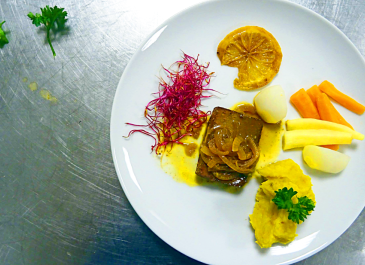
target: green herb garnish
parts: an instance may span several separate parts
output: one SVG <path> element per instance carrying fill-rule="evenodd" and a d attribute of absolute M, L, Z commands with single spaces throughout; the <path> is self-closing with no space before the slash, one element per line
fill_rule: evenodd
<path fill-rule="evenodd" d="M 3 32 L 2 25 L 6 22 L 4 21 L 0 23 L 0 45 L 4 45 L 8 43 L 9 43 L 9 42 L 6 36 L 4 30 Z"/>
<path fill-rule="evenodd" d="M 67 12 L 62 8 L 58 8 L 57 6 L 51 7 L 47 5 L 45 8 L 41 8 L 41 10 L 42 14 L 36 13 L 35 15 L 31 12 L 28 13 L 28 17 L 31 19 L 33 24 L 38 27 L 42 24 L 45 25 L 47 32 L 47 39 L 52 51 L 54 58 L 56 54 L 52 45 L 50 37 L 50 31 L 54 26 L 55 22 L 57 24 L 57 28 L 60 29 L 64 28 L 64 26 L 67 21 L 66 16 L 67 16 Z"/>
<path fill-rule="evenodd" d="M 297 194 L 297 191 L 294 191 L 293 188 L 287 189 L 287 187 L 282 188 L 277 191 L 275 191 L 276 195 L 272 201 L 278 206 L 278 209 L 285 209 L 289 212 L 288 219 L 298 224 L 299 224 L 299 221 L 304 221 L 310 213 L 310 212 L 314 210 L 315 206 L 314 202 L 306 196 L 298 198 L 298 203 L 294 204 L 292 201 L 292 197 Z"/>

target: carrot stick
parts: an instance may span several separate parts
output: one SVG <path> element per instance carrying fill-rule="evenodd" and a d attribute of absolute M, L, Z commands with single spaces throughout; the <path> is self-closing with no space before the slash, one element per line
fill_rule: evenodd
<path fill-rule="evenodd" d="M 339 121 L 338 117 L 334 111 L 333 110 L 334 107 L 333 106 L 326 94 L 322 93 L 318 96 L 317 101 L 317 106 L 319 114 L 322 120 L 329 121 L 337 123 L 339 123 Z"/>
<path fill-rule="evenodd" d="M 318 96 L 317 101 L 317 106 L 319 114 L 322 120 L 324 120 L 342 124 L 349 127 L 349 128 L 353 129 L 353 128 L 341 115 L 336 109 L 333 105 L 329 99 L 326 94 L 322 93 Z"/>
<path fill-rule="evenodd" d="M 333 84 L 326 80 L 320 84 L 318 88 L 324 93 L 339 103 L 339 104 L 353 112 L 359 114 L 359 115 L 363 114 L 365 110 L 365 106 L 364 106 L 356 101 L 350 97 L 344 94 L 338 90 L 336 88 Z"/>
<path fill-rule="evenodd" d="M 317 107 L 317 98 L 322 92 L 319 90 L 317 85 L 315 85 L 313 86 L 306 91 L 307 93 L 310 97 L 315 106 Z"/>
<path fill-rule="evenodd" d="M 317 106 L 317 101 L 318 97 L 323 93 L 319 90 L 317 85 L 315 85 L 306 91 L 308 95 L 309 95 L 313 103 L 319 112 L 318 105 Z M 323 145 L 322 147 L 330 149 L 336 151 L 339 149 L 339 145 Z"/>
<path fill-rule="evenodd" d="M 352 129 L 354 129 L 340 114 L 336 109 L 334 110 L 336 110 L 338 115 L 339 115 L 338 120 L 339 120 L 339 124 L 342 124 Z"/>
<path fill-rule="evenodd" d="M 318 112 L 311 99 L 304 89 L 302 88 L 291 96 L 290 99 L 291 102 L 295 107 L 303 118 L 311 118 L 320 119 Z"/>
<path fill-rule="evenodd" d="M 321 147 L 327 148 L 332 150 L 337 151 L 339 149 L 339 145 L 322 145 Z"/>

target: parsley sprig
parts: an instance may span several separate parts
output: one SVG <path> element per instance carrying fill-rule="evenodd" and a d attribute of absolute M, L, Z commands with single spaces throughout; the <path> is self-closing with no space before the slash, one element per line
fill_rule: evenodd
<path fill-rule="evenodd" d="M 35 15 L 31 12 L 28 13 L 28 17 L 31 19 L 33 24 L 38 27 L 42 24 L 45 25 L 47 32 L 47 39 L 51 49 L 54 57 L 56 56 L 56 54 L 51 42 L 50 35 L 50 31 L 56 22 L 58 29 L 62 29 L 67 21 L 66 16 L 67 16 L 67 12 L 62 8 L 58 8 L 57 6 L 51 7 L 47 5 L 45 8 L 41 8 L 41 13 L 43 14 L 36 13 Z"/>
<path fill-rule="evenodd" d="M 4 45 L 8 43 L 9 43 L 9 42 L 6 36 L 4 30 L 3 32 L 2 25 L 6 22 L 4 21 L 0 23 L 0 45 Z"/>
<path fill-rule="evenodd" d="M 314 210 L 315 206 L 314 202 L 309 198 L 305 196 L 298 198 L 298 203 L 294 204 L 292 201 L 292 197 L 296 195 L 298 191 L 294 191 L 291 187 L 288 191 L 287 187 L 282 188 L 277 191 L 275 191 L 276 195 L 272 200 L 278 207 L 278 209 L 286 209 L 288 212 L 288 219 L 298 224 L 299 224 L 299 221 L 304 221 L 310 213 L 310 212 Z"/>

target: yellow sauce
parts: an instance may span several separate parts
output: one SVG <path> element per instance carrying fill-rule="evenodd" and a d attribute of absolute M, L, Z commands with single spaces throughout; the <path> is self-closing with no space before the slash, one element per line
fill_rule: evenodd
<path fill-rule="evenodd" d="M 36 91 L 38 88 L 38 84 L 35 82 L 31 82 L 28 86 L 31 91 Z"/>
<path fill-rule="evenodd" d="M 239 102 L 233 105 L 230 109 L 236 111 L 238 110 L 240 106 L 245 105 L 249 105 L 253 106 L 252 104 L 244 101 L 240 101 L 242 102 Z"/>
<path fill-rule="evenodd" d="M 282 136 L 284 132 L 284 122 L 282 121 L 277 124 L 270 124 L 264 123 L 259 144 L 260 152 L 260 156 L 256 166 L 256 170 L 261 168 L 275 161 L 279 155 L 281 150 L 282 142 Z M 247 105 L 254 106 L 251 104 L 243 101 L 237 103 L 231 107 L 231 111 L 232 110 L 240 112 L 239 111 L 240 106 Z M 258 176 L 257 172 L 253 172 L 253 177 Z"/>
<path fill-rule="evenodd" d="M 194 152 L 189 156 L 186 153 L 186 145 L 181 145 L 175 144 L 172 149 L 167 149 L 163 154 L 161 158 L 161 166 L 164 171 L 168 174 L 172 176 L 176 181 L 185 183 L 190 186 L 194 186 L 201 185 L 202 181 L 195 173 L 196 168 L 199 155 L 199 148 L 196 148 Z M 199 147 L 205 134 L 206 124 L 204 124 L 202 129 L 198 138 L 190 137 L 186 137 L 182 139 L 182 142 L 190 145 L 195 144 Z"/>
<path fill-rule="evenodd" d="M 51 103 L 57 103 L 58 99 L 52 95 L 49 91 L 43 88 L 44 89 L 41 89 L 39 93 L 41 97 L 49 101 L 51 101 Z M 38 90 L 38 86 L 37 82 L 30 82 L 28 86 L 29 89 L 34 92 L 34 91 Z M 29 79 L 25 77 L 21 80 L 24 82 L 27 82 L 28 80 Z"/>
<path fill-rule="evenodd" d="M 282 136 L 285 130 L 283 121 L 279 122 L 281 123 L 275 124 L 264 124 L 259 144 L 260 152 L 260 157 L 258 162 L 255 169 L 259 169 L 269 164 L 270 163 L 275 162 L 280 153 L 282 144 Z"/>

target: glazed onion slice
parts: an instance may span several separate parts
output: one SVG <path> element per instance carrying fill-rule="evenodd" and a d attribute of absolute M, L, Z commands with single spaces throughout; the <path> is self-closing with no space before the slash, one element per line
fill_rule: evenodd
<path fill-rule="evenodd" d="M 239 150 L 240 144 L 245 140 L 240 136 L 238 136 L 234 138 L 232 145 L 232 150 L 233 152 L 237 152 Z"/>
<path fill-rule="evenodd" d="M 212 157 L 209 156 L 203 153 L 201 153 L 201 157 L 203 161 L 207 164 L 209 163 Z"/>
<path fill-rule="evenodd" d="M 200 151 L 208 156 L 215 156 L 215 154 L 213 154 L 207 146 L 203 145 L 202 145 L 200 150 L 202 150 Z"/>
<path fill-rule="evenodd" d="M 246 160 L 251 158 L 252 157 L 252 153 L 246 153 L 244 150 L 243 146 L 239 146 L 237 153 L 239 159 L 242 160 Z"/>
<path fill-rule="evenodd" d="M 232 145 L 235 133 L 234 127 L 230 128 L 223 127 L 225 128 L 219 128 L 215 130 L 214 135 L 214 139 L 216 147 L 218 150 L 227 151 L 231 151 L 232 147 Z"/>
<path fill-rule="evenodd" d="M 249 173 L 253 171 L 255 169 L 249 167 L 254 164 L 259 157 L 259 150 L 257 146 L 252 139 L 253 138 L 248 137 L 247 139 L 248 145 L 250 148 L 252 152 L 252 156 L 249 160 L 243 161 L 245 162 L 235 159 L 233 159 L 224 155 L 220 155 L 221 160 L 234 170 L 240 173 Z"/>
<path fill-rule="evenodd" d="M 229 157 L 224 156 L 220 156 L 220 157 L 224 163 L 225 163 L 231 168 L 237 172 L 242 173 L 249 173 L 253 171 L 253 170 L 246 167 L 241 167 L 236 165 L 235 162 L 228 158 Z"/>
<path fill-rule="evenodd" d="M 213 139 L 208 142 L 209 151 L 210 149 L 211 153 L 216 154 L 214 155 L 224 156 L 229 154 L 229 151 L 221 151 L 217 148 L 215 144 L 215 140 Z"/>
<path fill-rule="evenodd" d="M 232 145 L 233 141 L 231 137 L 227 142 L 223 144 L 222 148 L 225 152 L 226 151 L 230 152 L 232 148 Z"/>
<path fill-rule="evenodd" d="M 211 157 L 211 159 L 207 164 L 207 165 L 209 168 L 213 168 L 216 164 L 220 164 L 224 163 L 221 159 L 220 157 Z"/>
<path fill-rule="evenodd" d="M 215 177 L 220 180 L 225 181 L 229 181 L 234 179 L 237 178 L 237 172 L 236 174 L 229 172 L 213 172 L 214 177 Z"/>
<path fill-rule="evenodd" d="M 248 160 L 247 160 L 240 164 L 243 165 L 241 166 L 249 167 L 255 163 L 258 159 L 260 154 L 258 146 L 255 143 L 252 139 L 251 137 L 247 137 L 247 139 L 248 145 L 252 152 L 252 157 Z M 241 161 L 237 162 L 240 163 Z"/>
<path fill-rule="evenodd" d="M 248 113 L 253 115 L 257 115 L 256 109 L 253 105 L 249 104 L 242 104 L 237 107 L 235 111 L 236 111 L 240 113 Z"/>
<path fill-rule="evenodd" d="M 201 157 L 205 163 L 206 163 L 209 168 L 213 168 L 216 164 L 224 164 L 224 163 L 220 158 L 219 156 L 215 155 L 214 154 L 210 152 L 209 148 L 204 145 L 201 148 Z"/>

